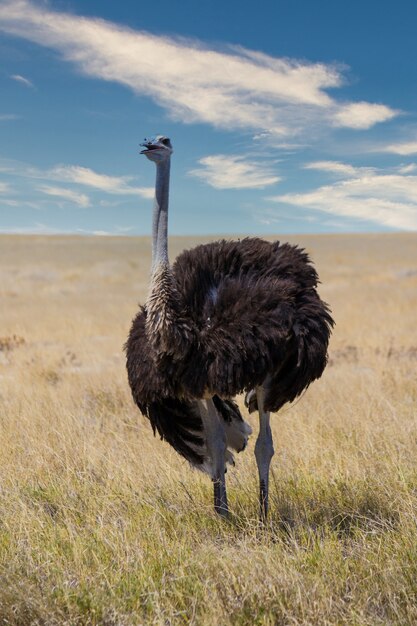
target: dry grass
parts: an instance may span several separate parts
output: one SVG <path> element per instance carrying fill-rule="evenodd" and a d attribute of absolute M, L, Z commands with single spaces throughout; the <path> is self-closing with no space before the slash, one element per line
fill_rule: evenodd
<path fill-rule="evenodd" d="M 257 487 L 252 442 L 227 477 L 233 515 L 229 523 L 216 519 L 211 509 L 211 485 L 153 436 L 148 425 L 133 407 L 126 381 L 122 348 L 137 303 L 146 293 L 150 246 L 149 239 L 0 237 L 0 624 L 34 624 L 167 625 L 171 624 L 246 625 L 404 625 L 417 623 L 417 464 L 416 381 L 417 237 L 413 235 L 299 237 L 312 254 L 322 278 L 321 294 L 332 306 L 337 323 L 332 343 L 330 364 L 322 380 L 314 384 L 300 401 L 273 417 L 275 446 L 270 523 L 264 530 L 257 526 Z M 171 254 L 197 241 L 173 239 Z"/>

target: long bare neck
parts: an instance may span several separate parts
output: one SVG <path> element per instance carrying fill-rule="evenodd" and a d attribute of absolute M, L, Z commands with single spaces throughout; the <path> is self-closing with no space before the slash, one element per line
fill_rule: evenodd
<path fill-rule="evenodd" d="M 157 168 L 153 220 L 152 266 L 150 287 L 146 305 L 147 312 L 146 323 L 146 331 L 150 342 L 159 356 L 170 354 L 174 360 L 184 358 L 193 342 L 192 330 L 188 321 L 183 318 L 183 307 L 168 260 L 168 211 L 169 193 L 170 159 L 165 161 L 157 164 Z"/>
<path fill-rule="evenodd" d="M 170 166 L 170 158 L 164 161 L 156 164 L 156 175 L 155 196 L 153 214 L 153 228 L 152 232 L 153 236 L 152 255 L 152 274 L 156 269 L 158 265 L 168 265 L 168 216 L 169 194 Z"/>

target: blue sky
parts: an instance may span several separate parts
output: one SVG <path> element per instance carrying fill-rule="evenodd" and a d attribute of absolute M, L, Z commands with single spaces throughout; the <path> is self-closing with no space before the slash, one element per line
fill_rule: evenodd
<path fill-rule="evenodd" d="M 161 132 L 171 137 L 174 148 L 171 189 L 170 232 L 174 234 L 347 232 L 417 230 L 417 39 L 415 35 L 417 8 L 415 1 L 262 0 L 258 3 L 233 0 L 84 1 L 78 0 L 0 0 L 0 232 L 149 234 L 155 167 L 137 152 L 142 138 Z"/>

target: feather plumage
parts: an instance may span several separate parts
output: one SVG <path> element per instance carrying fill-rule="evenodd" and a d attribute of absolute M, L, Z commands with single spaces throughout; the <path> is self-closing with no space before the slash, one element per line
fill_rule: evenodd
<path fill-rule="evenodd" d="M 149 340 L 147 332 L 147 312 L 143 307 L 133 322 L 126 346 L 129 381 L 135 401 L 161 435 L 189 460 L 193 455 L 186 452 L 183 446 L 187 426 L 194 434 L 201 431 L 201 423 L 196 427 L 196 415 L 192 400 L 208 394 L 228 399 L 264 383 L 266 392 L 264 409 L 275 411 L 301 394 L 312 381 L 320 377 L 326 365 L 328 341 L 333 323 L 328 307 L 317 294 L 317 274 L 305 251 L 289 244 L 272 243 L 256 238 L 247 238 L 240 241 L 220 241 L 196 247 L 179 255 L 172 268 L 172 276 L 182 311 L 181 320 L 186 327 L 197 329 L 198 334 L 186 350 L 172 333 L 165 352 L 157 350 Z M 235 404 L 236 419 L 242 419 Z M 175 356 L 179 350 L 183 360 Z M 177 427 L 178 437 L 172 434 Z M 163 410 L 167 418 L 162 419 Z"/>

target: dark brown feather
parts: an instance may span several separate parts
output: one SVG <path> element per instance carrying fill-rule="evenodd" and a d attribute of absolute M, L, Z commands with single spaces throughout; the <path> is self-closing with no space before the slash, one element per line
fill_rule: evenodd
<path fill-rule="evenodd" d="M 197 441 L 192 437 L 204 437 L 201 421 L 194 400 L 209 394 L 219 397 L 214 403 L 223 418 L 242 419 L 238 407 L 226 399 L 263 384 L 266 390 L 265 409 L 275 411 L 287 402 L 293 401 L 314 380 L 320 377 L 326 365 L 328 343 L 333 322 L 328 308 L 316 291 L 318 276 L 305 251 L 289 244 L 272 243 L 256 238 L 247 238 L 240 241 L 219 241 L 196 247 L 179 255 L 171 270 L 181 304 L 181 323 L 193 328 L 193 341 L 188 352 L 173 341 L 164 354 L 157 354 L 146 336 L 146 310 L 142 309 L 134 320 L 126 346 L 128 376 L 134 399 L 143 413 L 149 417 L 154 428 L 182 455 L 193 463 L 203 462 L 195 458 Z M 179 348 L 182 359 L 174 357 Z"/>

